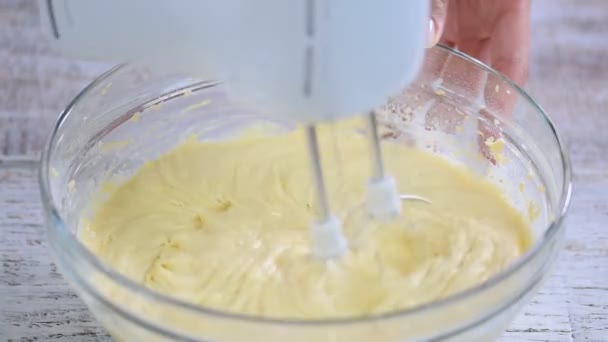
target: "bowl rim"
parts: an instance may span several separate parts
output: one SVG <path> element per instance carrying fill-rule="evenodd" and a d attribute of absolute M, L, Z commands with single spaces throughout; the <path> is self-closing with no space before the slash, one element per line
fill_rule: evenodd
<path fill-rule="evenodd" d="M 570 205 L 572 190 L 572 167 L 567 149 L 555 126 L 542 107 L 529 96 L 527 92 L 507 77 L 484 63 L 454 48 L 438 44 L 435 48 L 456 56 L 497 77 L 512 88 L 541 114 L 554 136 L 560 150 L 563 171 L 562 190 L 558 203 L 559 215 L 553 219 L 545 231 L 527 252 L 507 267 L 480 284 L 441 299 L 410 308 L 367 316 L 308 320 L 300 319 L 292 319 L 270 318 L 230 312 L 189 303 L 160 293 L 145 287 L 121 274 L 99 259 L 78 240 L 75 235 L 70 233 L 53 201 L 50 185 L 50 162 L 60 129 L 77 104 L 102 82 L 124 68 L 127 64 L 120 64 L 103 73 L 79 92 L 61 113 L 43 149 L 38 177 L 42 202 L 47 220 L 47 228 L 50 232 L 53 228 L 60 231 L 65 249 L 70 250 L 91 267 L 122 287 L 132 291 L 149 300 L 187 310 L 200 315 L 206 315 L 238 321 L 271 325 L 306 326 L 340 326 L 361 323 L 369 323 L 415 315 L 462 301 L 498 284 L 529 264 L 556 235 L 563 229 L 563 223 Z M 137 323 L 149 326 L 146 319 L 137 317 L 133 313 L 121 309 L 95 288 L 86 286 L 93 295 Z M 485 315 L 482 321 L 486 319 L 505 308 L 499 308 Z M 171 331 L 160 328 L 164 331 L 154 330 L 175 336 Z M 476 320 L 468 325 L 480 323 Z M 540 278 L 533 282 L 538 283 Z"/>

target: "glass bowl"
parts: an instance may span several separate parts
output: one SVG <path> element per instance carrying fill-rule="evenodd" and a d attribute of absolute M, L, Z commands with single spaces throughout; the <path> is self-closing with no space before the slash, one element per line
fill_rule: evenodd
<path fill-rule="evenodd" d="M 97 258 L 79 241 L 76 234 L 82 218 L 91 212 L 91 197 L 105 180 L 127 178 L 147 160 L 158 158 L 192 135 L 202 140 L 219 139 L 230 136 L 250 124 L 262 121 L 278 122 L 243 107 L 226 97 L 221 83 L 159 73 L 128 65 L 118 66 L 101 76 L 82 91 L 60 116 L 42 157 L 40 180 L 50 242 L 60 269 L 96 317 L 118 341 L 250 341 L 368 341 L 443 340 L 479 341 L 492 340 L 499 336 L 545 278 L 555 259 L 564 229 L 562 224 L 570 200 L 571 172 L 568 157 L 552 123 L 543 110 L 517 85 L 485 65 L 455 50 L 440 45 L 427 51 L 424 65 L 417 80 L 377 111 L 384 137 L 425 149 L 467 167 L 499 186 L 512 206 L 529 218 L 535 240 L 531 249 L 510 266 L 478 286 L 440 300 L 414 308 L 369 317 L 306 321 L 271 319 L 234 314 L 186 303 L 150 290 L 118 273 Z M 504 150 L 499 157 L 483 141 L 500 138 L 505 140 Z"/>

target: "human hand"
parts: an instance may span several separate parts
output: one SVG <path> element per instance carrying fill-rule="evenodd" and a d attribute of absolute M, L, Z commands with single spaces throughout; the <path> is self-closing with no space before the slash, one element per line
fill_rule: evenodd
<path fill-rule="evenodd" d="M 528 77 L 530 41 L 530 18 L 531 0 L 432 0 L 432 9 L 430 29 L 431 33 L 429 45 L 433 46 L 438 42 L 455 48 L 491 66 L 520 85 L 524 85 Z"/>

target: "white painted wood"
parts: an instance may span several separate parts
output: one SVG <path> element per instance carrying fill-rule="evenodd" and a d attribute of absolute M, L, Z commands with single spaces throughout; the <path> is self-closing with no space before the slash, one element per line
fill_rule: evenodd
<path fill-rule="evenodd" d="M 608 37 L 608 0 L 534 0 L 533 50 L 528 90 L 549 112 L 570 147 L 575 176 L 575 189 L 569 217 L 565 246 L 552 276 L 505 333 L 499 342 L 532 341 L 579 341 L 608 342 L 608 162 L 605 157 L 608 148 Z M 35 0 L 0 0 L 0 341 L 106 341 L 110 339 L 57 272 L 46 245 L 35 171 L 37 155 L 56 116 L 74 94 L 107 66 L 102 64 L 64 59 L 53 54 L 39 32 Z"/>
<path fill-rule="evenodd" d="M 50 255 L 50 251 L 46 243 L 46 236 L 42 223 L 42 211 L 36 179 L 36 171 L 32 168 L 0 168 L 0 341 L 12 340 L 17 341 L 98 341 L 107 336 L 104 331 L 90 315 L 86 307 L 74 293 L 58 272 Z"/>

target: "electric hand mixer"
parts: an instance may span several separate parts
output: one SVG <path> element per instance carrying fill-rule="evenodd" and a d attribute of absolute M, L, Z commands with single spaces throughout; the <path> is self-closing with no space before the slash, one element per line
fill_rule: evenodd
<path fill-rule="evenodd" d="M 371 217 L 382 219 L 393 217 L 400 212 L 400 197 L 393 178 L 385 173 L 373 109 L 401 90 L 415 77 L 422 60 L 427 31 L 429 6 L 428 1 L 384 0 L 379 1 L 359 0 L 221 0 L 217 1 L 197 0 L 168 1 L 164 0 L 41 0 L 42 19 L 46 19 L 59 47 L 66 53 L 81 57 L 109 59 L 120 62 L 141 62 L 152 67 L 187 72 L 195 76 L 214 77 L 225 81 L 230 93 L 266 112 L 305 125 L 320 214 L 317 221 L 311 225 L 313 254 L 321 258 L 340 257 L 348 247 L 339 221 L 331 212 L 326 193 L 315 124 L 363 114 L 368 117 L 372 160 L 374 173 L 368 184 L 367 207 Z"/>

